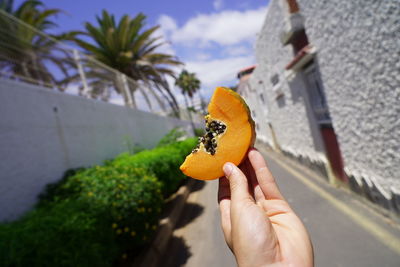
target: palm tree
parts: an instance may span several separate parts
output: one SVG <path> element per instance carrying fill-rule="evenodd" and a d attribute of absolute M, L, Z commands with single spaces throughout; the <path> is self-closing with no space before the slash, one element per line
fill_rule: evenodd
<path fill-rule="evenodd" d="M 169 87 L 166 76 L 176 77 L 170 66 L 177 66 L 183 64 L 174 57 L 175 56 L 156 52 L 157 47 L 158 48 L 165 43 L 160 41 L 160 37 L 154 37 L 154 34 L 159 27 L 157 26 L 144 30 L 146 16 L 141 13 L 132 18 L 127 15 L 123 16 L 117 23 L 114 16 L 103 10 L 101 17 L 97 16 L 97 27 L 88 22 L 85 25 L 86 30 L 83 34 L 91 38 L 94 42 L 88 42 L 81 39 L 76 39 L 76 41 L 85 51 L 90 57 L 95 59 L 110 67 L 119 71 L 129 77 L 133 81 L 129 85 L 129 89 L 130 97 L 134 100 L 133 94 L 137 90 L 143 90 L 142 93 L 149 105 L 147 92 L 151 94 L 158 102 L 163 107 L 163 102 L 159 97 L 160 94 L 166 100 L 176 115 L 179 115 L 179 110 L 177 102 Z M 123 95 L 127 104 L 128 97 L 117 78 L 114 87 L 118 93 Z M 148 89 L 145 93 L 143 87 Z"/>
<path fill-rule="evenodd" d="M 58 81 L 49 69 L 52 66 L 56 66 L 65 76 L 69 75 L 68 71 L 69 67 L 73 67 L 74 63 L 65 51 L 60 45 L 58 41 L 71 39 L 76 34 L 72 32 L 58 35 L 47 35 L 41 33 L 58 26 L 49 19 L 62 11 L 55 9 L 46 9 L 41 1 L 25 1 L 19 7 L 14 8 L 13 0 L 0 0 L 0 76 L 6 76 L 49 87 L 53 87 L 58 86 Z"/>
<path fill-rule="evenodd" d="M 188 95 L 191 100 L 194 95 L 200 88 L 201 83 L 199 79 L 197 78 L 195 73 L 191 73 L 186 70 L 182 70 L 179 76 L 176 81 L 176 85 L 180 88 L 184 98 L 187 111 L 188 111 L 189 117 L 194 134 L 195 132 L 195 128 L 192 117 L 191 111 L 189 108 L 189 106 L 187 97 Z"/>

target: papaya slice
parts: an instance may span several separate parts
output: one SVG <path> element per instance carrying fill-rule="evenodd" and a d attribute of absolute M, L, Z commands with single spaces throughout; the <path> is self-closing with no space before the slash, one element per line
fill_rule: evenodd
<path fill-rule="evenodd" d="M 199 142 L 196 148 L 193 149 L 192 153 L 187 156 L 184 162 L 180 167 L 181 171 L 186 175 L 195 179 L 204 180 L 211 180 L 219 178 L 224 175 L 222 168 L 226 162 L 231 162 L 238 166 L 243 161 L 249 148 L 254 145 L 256 135 L 255 130 L 255 124 L 251 116 L 250 110 L 242 97 L 234 91 L 224 87 L 217 87 L 208 106 L 208 115 L 205 116 L 206 132 L 204 136 L 199 138 Z"/>

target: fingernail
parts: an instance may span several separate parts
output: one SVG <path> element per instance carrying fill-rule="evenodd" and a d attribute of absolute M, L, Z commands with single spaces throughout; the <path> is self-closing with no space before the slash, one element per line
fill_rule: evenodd
<path fill-rule="evenodd" d="M 233 168 L 232 164 L 230 163 L 225 163 L 224 167 L 223 165 L 223 170 L 226 177 L 229 177 L 231 175 Z"/>

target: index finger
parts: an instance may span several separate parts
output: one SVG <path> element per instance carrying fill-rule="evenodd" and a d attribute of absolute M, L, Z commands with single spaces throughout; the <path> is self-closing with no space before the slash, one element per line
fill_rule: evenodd
<path fill-rule="evenodd" d="M 264 194 L 267 199 L 276 199 L 285 200 L 281 193 L 276 183 L 274 178 L 269 170 L 263 157 L 257 150 L 253 149 L 248 153 L 249 160 L 254 169 L 260 187 Z"/>

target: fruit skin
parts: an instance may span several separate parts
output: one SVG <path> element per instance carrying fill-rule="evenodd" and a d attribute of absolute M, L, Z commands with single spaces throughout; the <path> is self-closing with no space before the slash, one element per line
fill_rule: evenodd
<path fill-rule="evenodd" d="M 228 161 L 238 165 L 246 158 L 248 148 L 253 146 L 256 138 L 255 124 L 251 116 L 250 109 L 242 97 L 237 93 L 225 87 L 217 87 L 208 106 L 209 115 L 206 116 L 206 120 L 211 118 L 221 121 L 227 125 L 226 137 L 222 136 L 219 140 L 218 148 L 215 155 L 208 154 L 201 149 L 193 154 L 189 154 L 180 168 L 183 173 L 190 177 L 201 180 L 211 180 L 220 178 L 224 175 L 222 169 L 223 165 Z"/>
<path fill-rule="evenodd" d="M 252 135 L 251 146 L 249 147 L 253 147 L 255 143 L 256 138 L 255 123 L 251 115 L 251 111 L 249 107 L 243 98 L 236 92 L 228 88 L 223 87 L 224 89 L 229 91 L 229 93 L 233 95 L 235 98 L 239 99 L 245 108 L 246 108 L 248 116 L 248 122 L 250 123 L 252 131 Z"/>

